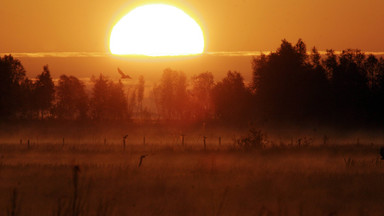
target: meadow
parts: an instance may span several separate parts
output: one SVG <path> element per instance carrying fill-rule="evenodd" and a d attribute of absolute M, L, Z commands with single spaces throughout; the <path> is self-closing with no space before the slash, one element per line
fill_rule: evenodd
<path fill-rule="evenodd" d="M 131 129 L 123 146 L 123 130 L 112 129 L 108 131 L 71 129 L 63 130 L 59 133 L 54 133 L 54 129 L 40 127 L 39 131 L 14 128 L 12 132 L 2 132 L 0 142 L 0 215 L 98 215 L 254 215 L 261 216 L 274 215 L 279 216 L 294 215 L 384 215 L 384 161 L 380 160 L 378 151 L 383 139 L 375 132 L 360 134 L 356 132 L 336 135 L 325 131 L 311 130 L 296 132 L 263 130 L 262 147 L 246 149 L 238 142 L 248 136 L 246 130 L 221 131 L 210 128 L 182 132 L 176 128 L 156 129 L 151 130 Z M 140 156 L 145 156 L 140 163 Z"/>

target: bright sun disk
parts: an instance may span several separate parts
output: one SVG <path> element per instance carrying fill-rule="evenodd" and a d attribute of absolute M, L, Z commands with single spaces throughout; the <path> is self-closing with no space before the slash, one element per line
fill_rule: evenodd
<path fill-rule="evenodd" d="M 199 25 L 189 16 L 181 10 L 172 6 L 161 4 L 152 4 L 138 7 L 130 12 L 125 16 L 113 27 L 110 38 L 110 50 L 112 54 L 121 55 L 135 55 L 158 56 L 168 56 L 201 54 L 204 50 L 204 38 L 203 33 Z"/>

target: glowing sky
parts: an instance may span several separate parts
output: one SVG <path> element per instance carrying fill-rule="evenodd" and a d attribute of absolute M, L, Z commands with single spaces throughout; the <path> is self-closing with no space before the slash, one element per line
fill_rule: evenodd
<path fill-rule="evenodd" d="M 384 51 L 384 11 L 384 0 L 369 0 L 365 1 L 357 0 L 211 0 L 207 1 L 195 0 L 138 1 L 116 0 L 112 1 L 104 0 L 37 0 L 1 1 L 0 14 L 0 52 L 59 52 L 63 51 L 72 52 L 107 52 L 109 34 L 114 23 L 135 7 L 142 4 L 161 2 L 174 5 L 185 11 L 200 24 L 205 34 L 206 42 L 206 51 L 210 52 L 223 51 L 249 51 L 274 50 L 279 46 L 281 39 L 285 38 L 291 41 L 296 41 L 299 37 L 304 39 L 308 46 L 317 46 L 321 50 L 332 48 L 338 50 L 349 48 L 359 48 L 365 51 Z"/>

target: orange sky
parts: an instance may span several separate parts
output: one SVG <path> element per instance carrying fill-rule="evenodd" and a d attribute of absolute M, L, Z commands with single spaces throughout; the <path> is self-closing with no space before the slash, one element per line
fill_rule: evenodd
<path fill-rule="evenodd" d="M 384 0 L 369 0 L 365 1 L 357 0 L 211 0 L 207 1 L 195 0 L 166 0 L 161 2 L 172 4 L 184 10 L 200 23 L 205 33 L 207 51 L 226 51 L 273 50 L 279 46 L 281 39 L 285 38 L 291 41 L 296 41 L 300 36 L 310 46 L 316 45 L 321 50 L 332 48 L 338 50 L 349 48 L 359 48 L 366 51 L 384 51 Z M 138 5 L 158 1 L 100 0 L 13 0 L 11 1 L 2 1 L 0 9 L 0 53 L 9 52 L 54 52 L 58 51 L 91 52 L 108 52 L 108 38 L 113 24 L 128 11 Z"/>
<path fill-rule="evenodd" d="M 367 51 L 384 52 L 384 0 L 378 0 L 206 0 L 166 0 L 162 1 L 152 0 L 54 0 L 10 0 L 0 2 L 0 53 L 26 53 L 47 52 L 56 56 L 55 52 L 71 52 L 67 54 L 59 53 L 60 57 L 48 57 L 44 54 L 39 57 L 20 57 L 29 77 L 34 77 L 42 71 L 42 66 L 48 63 L 54 78 L 63 74 L 88 77 L 102 73 L 113 78 L 119 78 L 115 68 L 121 68 L 135 78 L 142 73 L 149 80 L 157 81 L 166 66 L 176 70 L 181 70 L 191 75 L 206 71 L 213 72 L 217 80 L 225 76 L 228 70 L 240 71 L 248 81 L 251 77 L 251 56 L 230 57 L 226 52 L 257 51 L 273 51 L 279 46 L 283 37 L 294 43 L 301 37 L 309 48 L 315 45 L 319 50 L 332 49 L 339 50 L 350 48 L 357 48 Z M 201 26 L 205 34 L 206 52 L 224 52 L 221 56 L 206 54 L 201 56 L 177 59 L 125 59 L 109 56 L 109 35 L 114 24 L 129 11 L 138 6 L 146 3 L 164 3 L 171 4 L 183 10 L 195 19 Z M 79 52 L 83 54 L 89 57 L 79 57 Z"/>

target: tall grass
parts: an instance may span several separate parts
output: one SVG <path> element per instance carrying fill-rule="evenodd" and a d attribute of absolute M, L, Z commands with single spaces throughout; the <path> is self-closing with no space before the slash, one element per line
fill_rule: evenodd
<path fill-rule="evenodd" d="M 167 136 L 163 135 L 146 135 L 146 142 L 144 146 L 142 133 L 130 138 L 125 152 L 121 147 L 121 136 L 109 137 L 101 135 L 97 138 L 79 139 L 67 136 L 63 147 L 61 137 L 49 140 L 39 137 L 39 142 L 33 142 L 29 150 L 16 139 L 12 142 L 1 142 L 0 177 L 0 206 L 7 215 L 44 215 L 69 216 L 96 215 L 100 216 L 129 215 L 298 215 L 328 215 L 337 213 L 339 215 L 383 215 L 382 203 L 384 202 L 384 168 L 378 154 L 378 146 L 366 142 L 362 138 L 357 145 L 355 138 L 351 138 L 349 143 L 338 143 L 333 139 L 328 140 L 325 146 L 321 135 L 317 139 L 304 134 L 300 134 L 284 139 L 270 135 L 266 136 L 266 132 L 257 130 L 237 135 L 235 147 L 232 140 L 233 134 L 206 133 L 205 144 L 201 134 L 188 134 L 185 138 L 185 145 L 181 145 L 179 133 Z M 150 152 L 150 156 L 145 158 L 144 165 L 138 168 L 138 158 Z M 10 188 L 17 188 L 16 192 L 9 193 Z M 103 142 L 107 137 L 108 143 Z"/>

